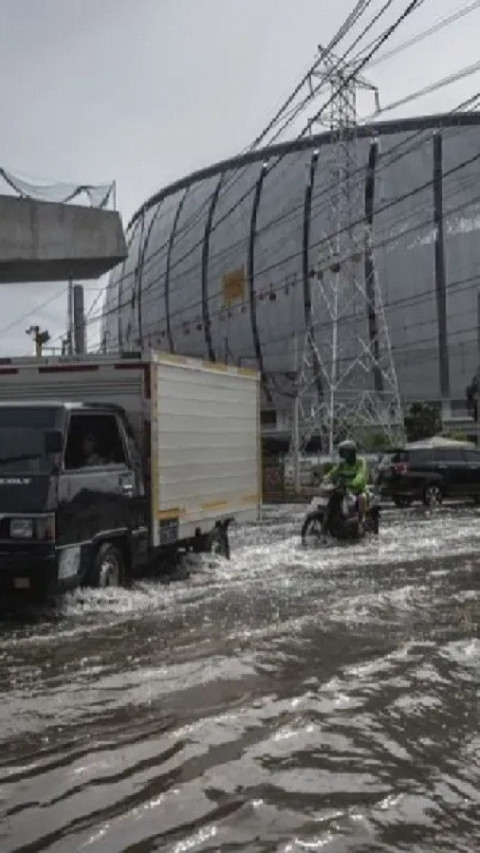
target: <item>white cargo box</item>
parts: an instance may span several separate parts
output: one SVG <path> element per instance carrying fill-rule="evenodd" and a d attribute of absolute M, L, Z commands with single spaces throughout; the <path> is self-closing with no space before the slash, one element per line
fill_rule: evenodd
<path fill-rule="evenodd" d="M 152 545 L 156 546 L 192 536 L 197 528 L 206 533 L 219 520 L 232 517 L 239 521 L 252 521 L 258 519 L 261 503 L 260 406 L 259 375 L 251 370 L 161 353 L 120 355 L 116 354 L 75 357 L 12 359 L 0 361 L 0 400 L 23 401 L 101 402 L 119 405 L 125 410 L 142 451 L 148 452 L 145 441 L 150 443 L 150 462 L 147 473 L 151 480 Z"/>
<path fill-rule="evenodd" d="M 152 506 L 152 517 L 159 521 L 153 544 L 158 545 L 172 537 L 181 539 L 193 535 L 197 527 L 207 532 L 218 519 L 230 517 L 245 521 L 258 519 L 261 500 L 261 482 L 259 440 L 259 382 L 257 373 L 186 358 L 154 356 L 151 378 Z"/>

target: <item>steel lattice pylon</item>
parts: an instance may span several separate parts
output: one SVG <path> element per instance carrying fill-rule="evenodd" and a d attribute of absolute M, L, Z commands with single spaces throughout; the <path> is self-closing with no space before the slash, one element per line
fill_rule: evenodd
<path fill-rule="evenodd" d="M 359 87 L 376 91 L 369 83 L 354 74 L 354 68 L 330 56 L 316 74 L 328 89 L 328 123 L 332 138 L 330 149 L 332 158 L 328 189 L 329 203 L 329 233 L 321 235 L 319 256 L 310 278 L 310 302 L 300 364 L 298 368 L 291 453 L 297 461 L 315 434 L 322 438 L 322 447 L 332 453 L 336 442 L 347 436 L 358 438 L 368 430 L 382 431 L 390 440 L 403 437 L 403 415 L 382 297 L 374 262 L 372 220 L 365 212 L 365 172 L 358 168 L 356 155 L 357 91 Z"/>

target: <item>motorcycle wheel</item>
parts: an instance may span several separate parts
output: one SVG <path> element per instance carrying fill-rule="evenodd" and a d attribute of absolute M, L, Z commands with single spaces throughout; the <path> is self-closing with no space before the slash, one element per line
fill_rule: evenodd
<path fill-rule="evenodd" d="M 322 517 L 316 513 L 312 513 L 306 517 L 303 523 L 301 531 L 301 537 L 302 545 L 307 546 L 307 545 L 318 546 L 326 539 L 322 525 Z"/>

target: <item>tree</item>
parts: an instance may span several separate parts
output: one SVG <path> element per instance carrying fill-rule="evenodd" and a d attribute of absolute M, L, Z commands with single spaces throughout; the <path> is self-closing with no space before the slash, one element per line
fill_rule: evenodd
<path fill-rule="evenodd" d="M 392 447 L 392 442 L 386 434 L 382 432 L 373 432 L 364 439 L 363 446 L 364 452 L 377 453 L 386 452 Z"/>
<path fill-rule="evenodd" d="M 457 429 L 446 429 L 441 432 L 442 437 L 447 439 L 462 442 L 468 442 L 468 437 L 464 431 Z"/>
<path fill-rule="evenodd" d="M 442 428 L 441 418 L 438 410 L 433 404 L 418 402 L 411 405 L 407 414 L 404 419 L 406 433 L 408 441 L 417 441 L 429 438 L 440 433 Z"/>

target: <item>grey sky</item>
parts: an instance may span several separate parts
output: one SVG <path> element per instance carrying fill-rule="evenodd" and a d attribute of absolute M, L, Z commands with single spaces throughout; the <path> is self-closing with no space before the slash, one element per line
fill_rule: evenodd
<path fill-rule="evenodd" d="M 258 133 L 313 60 L 317 43 L 329 41 L 353 6 L 353 0 L 71 0 L 2 0 L 0 38 L 0 111 L 2 115 L 2 165 L 25 178 L 100 183 L 117 179 L 118 205 L 125 222 L 144 199 L 164 185 L 186 173 L 239 151 Z M 478 60 L 480 9 L 431 38 L 372 69 L 368 77 L 379 86 L 384 106 Z M 24 354 L 31 349 L 25 331 L 31 319 L 48 326 L 54 338 L 65 329 L 65 285 L 2 286 L 1 354 Z M 449 110 L 480 88 L 480 74 L 390 113 L 406 115 Z M 429 27 L 438 20 L 470 4 L 471 0 L 427 0 L 388 44 L 390 48 Z M 402 12 L 407 0 L 394 0 L 391 15 Z M 97 296 L 99 284 L 88 284 L 88 304 Z M 36 309 L 49 298 L 51 304 Z"/>

